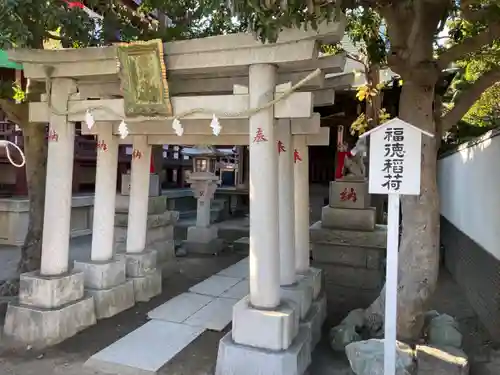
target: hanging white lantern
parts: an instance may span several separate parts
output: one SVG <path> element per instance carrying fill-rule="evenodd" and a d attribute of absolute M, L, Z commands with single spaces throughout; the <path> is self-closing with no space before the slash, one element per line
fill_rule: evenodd
<path fill-rule="evenodd" d="M 120 135 L 121 139 L 125 139 L 127 137 L 129 133 L 127 125 L 124 120 L 122 120 L 118 128 L 118 131 Z"/>
<path fill-rule="evenodd" d="M 217 136 L 219 135 L 222 129 L 222 128 L 218 119 L 214 113 L 210 126 L 214 135 Z"/>
<path fill-rule="evenodd" d="M 88 129 L 90 130 L 94 126 L 95 122 L 94 118 L 90 110 L 87 110 L 85 116 L 85 121 Z"/>

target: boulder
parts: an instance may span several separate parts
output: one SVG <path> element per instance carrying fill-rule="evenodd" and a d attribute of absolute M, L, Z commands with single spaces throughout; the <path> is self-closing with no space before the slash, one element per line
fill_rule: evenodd
<path fill-rule="evenodd" d="M 384 339 L 370 339 L 370 340 L 355 342 L 346 346 L 346 353 L 352 369 L 356 375 L 384 375 Z M 407 345 L 398 341 L 396 349 L 397 353 L 396 360 L 396 375 L 414 375 L 415 371 L 414 354 L 412 349 Z"/>
<path fill-rule="evenodd" d="M 344 319 L 339 326 L 333 327 L 330 331 L 330 345 L 334 351 L 343 352 L 348 344 L 363 340 L 358 332 L 359 329 L 363 328 L 364 322 L 364 317 L 365 313 L 364 309 L 357 309 L 350 312 Z"/>
<path fill-rule="evenodd" d="M 461 348 L 462 344 L 462 335 L 459 330 L 458 322 L 452 317 L 446 314 L 443 314 L 431 319 L 427 328 L 428 344 L 435 347 L 450 347 Z"/>
<path fill-rule="evenodd" d="M 345 317 L 341 323 L 342 324 L 346 324 L 352 326 L 359 329 L 359 328 L 363 327 L 365 318 L 365 310 L 363 309 L 356 309 L 354 310 L 353 310 L 348 314 L 346 318 Z"/>
<path fill-rule="evenodd" d="M 432 319 L 439 317 L 441 315 L 436 310 L 432 310 L 423 314 L 424 322 L 424 330 L 426 333 L 429 326 Z"/>
<path fill-rule="evenodd" d="M 330 342 L 331 348 L 335 351 L 339 352 L 343 352 L 347 345 L 361 340 L 360 335 L 356 331 L 356 327 L 353 325 L 341 324 L 331 329 L 330 334 Z"/>
<path fill-rule="evenodd" d="M 417 345 L 416 349 L 417 369 L 417 375 L 469 375 L 469 365 L 467 355 L 460 349 L 453 347 L 445 347 L 441 348 L 423 345 Z"/>

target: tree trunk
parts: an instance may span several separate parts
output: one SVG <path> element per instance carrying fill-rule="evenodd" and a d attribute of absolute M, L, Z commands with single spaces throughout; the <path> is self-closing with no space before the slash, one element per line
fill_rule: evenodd
<path fill-rule="evenodd" d="M 21 273 L 40 269 L 41 255 L 42 237 L 44 213 L 46 175 L 47 145 L 45 126 L 33 123 L 23 124 L 24 144 L 24 149 L 26 157 L 26 171 L 28 188 L 29 204 L 29 224 L 26 238 L 21 250 L 21 259 L 18 265 L 18 272 Z"/>
<path fill-rule="evenodd" d="M 422 314 L 427 310 L 427 303 L 436 287 L 439 270 L 439 212 L 438 195 L 436 179 L 437 165 L 437 145 L 438 139 L 423 136 L 422 143 L 421 186 L 421 196 L 405 196 L 401 198 L 403 217 L 402 223 L 403 231 L 400 247 L 399 260 L 398 315 L 397 332 L 400 339 L 410 341 L 417 339 L 421 333 L 422 323 Z M 424 86 L 416 79 L 412 81 L 406 81 L 402 89 L 400 105 L 400 118 L 425 130 L 435 134 L 435 125 L 433 113 L 434 87 L 428 85 Z M 385 287 L 380 296 L 367 310 L 367 320 L 373 330 L 373 324 L 381 325 L 384 319 Z"/>
<path fill-rule="evenodd" d="M 45 126 L 41 124 L 29 123 L 29 103 L 15 104 L 12 100 L 0 99 L 0 106 L 10 120 L 20 126 L 23 130 L 24 142 L 24 151 L 26 159 L 26 173 L 28 189 L 29 203 L 29 220 L 28 229 L 24 244 L 21 248 L 21 258 L 17 268 L 18 273 L 23 273 L 40 269 L 41 255 L 41 247 L 43 226 L 46 170 L 47 146 Z M 18 287 L 18 279 L 14 280 L 10 280 L 4 283 L 0 288 L 0 295 L 16 295 Z"/>

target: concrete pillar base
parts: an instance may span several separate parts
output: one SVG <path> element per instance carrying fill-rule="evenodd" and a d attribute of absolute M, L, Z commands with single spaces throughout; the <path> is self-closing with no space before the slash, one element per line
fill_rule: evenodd
<path fill-rule="evenodd" d="M 84 284 L 86 288 L 97 289 L 107 289 L 115 286 L 124 283 L 126 279 L 125 268 L 125 260 L 122 256 L 108 261 L 74 261 L 74 270 L 82 272 L 84 276 Z"/>
<path fill-rule="evenodd" d="M 250 303 L 250 297 L 247 296 L 235 304 L 233 308 L 233 321 L 232 340 L 237 344 L 271 350 L 285 350 L 289 348 L 297 334 L 299 329 L 299 307 L 293 301 L 282 301 L 281 305 L 272 311 L 256 309 Z"/>
<path fill-rule="evenodd" d="M 294 285 L 288 286 L 281 286 L 281 300 L 290 300 L 294 302 L 298 307 L 298 313 L 301 320 L 305 318 L 311 306 L 312 301 L 313 297 L 313 289 L 308 280 L 302 279 Z"/>
<path fill-rule="evenodd" d="M 225 248 L 225 243 L 223 239 L 216 238 L 206 243 L 204 242 L 199 242 L 186 240 L 182 242 L 182 246 L 185 250 L 187 254 L 204 254 L 215 255 L 221 252 Z"/>
<path fill-rule="evenodd" d="M 140 277 L 132 277 L 130 278 L 133 282 L 135 301 L 138 302 L 146 302 L 157 295 L 161 294 L 162 290 L 162 275 L 160 270 L 155 270 L 144 276 Z"/>
<path fill-rule="evenodd" d="M 137 253 L 125 253 L 126 265 L 126 275 L 133 278 L 138 277 L 144 277 L 150 274 L 151 272 L 156 270 L 157 258 L 157 252 L 154 250 L 144 250 L 143 252 Z"/>
<path fill-rule="evenodd" d="M 79 300 L 83 298 L 84 292 L 84 273 L 76 270 L 73 270 L 68 273 L 62 275 L 52 276 L 47 276 L 41 275 L 39 271 L 32 272 L 21 274 L 20 278 L 19 303 L 23 305 L 51 309 L 55 309 Z"/>
<path fill-rule="evenodd" d="M 35 347 L 43 347 L 59 343 L 88 327 L 96 323 L 96 319 L 94 307 L 94 300 L 92 296 L 84 296 L 84 272 L 73 271 L 67 274 L 58 276 L 44 276 L 36 272 L 28 273 L 21 275 L 19 302 L 9 304 L 5 320 L 4 331 L 6 338 L 13 340 L 14 342 Z"/>
<path fill-rule="evenodd" d="M 313 351 L 316 346 L 319 342 L 321 338 L 321 325 L 317 324 L 321 319 L 317 317 L 320 312 L 318 306 L 314 304 L 312 304 L 310 309 L 309 309 L 308 313 L 304 319 L 300 321 L 300 329 L 305 330 L 309 335 L 311 351 Z"/>
<path fill-rule="evenodd" d="M 170 239 L 168 240 L 158 241 L 147 247 L 157 252 L 157 264 L 161 264 L 167 262 L 175 257 L 175 240 Z"/>
<path fill-rule="evenodd" d="M 133 281 L 134 293 L 136 302 L 146 302 L 157 295 L 161 294 L 162 288 L 162 279 L 161 270 L 156 269 L 156 261 L 157 253 L 153 250 L 146 250 L 140 253 L 129 253 L 125 254 L 126 264 L 126 274 L 129 279 Z"/>
<path fill-rule="evenodd" d="M 187 240 L 183 241 L 182 245 L 188 254 L 217 254 L 223 250 L 224 246 L 224 241 L 218 238 L 218 228 L 214 226 L 202 227 L 193 226 L 188 228 L 187 233 Z"/>
<path fill-rule="evenodd" d="M 96 318 L 99 319 L 109 318 L 134 306 L 135 305 L 134 284 L 132 280 L 128 280 L 124 282 L 108 289 L 86 289 L 86 292 L 90 295 L 94 297 Z"/>
<path fill-rule="evenodd" d="M 94 297 L 95 307 L 95 311 L 97 319 L 109 318 L 121 312 L 134 306 L 135 302 L 133 283 L 126 280 L 126 260 L 123 256 L 109 261 L 98 262 L 92 261 L 85 262 L 75 261 L 74 268 L 83 272 L 85 283 L 85 290 L 87 294 Z"/>
<path fill-rule="evenodd" d="M 316 324 L 320 326 L 319 330 L 321 331 L 321 329 L 326 319 L 327 315 L 327 302 L 326 295 L 327 294 L 323 293 L 314 301 L 313 302 L 313 306 L 316 306 L 319 312 L 317 316 L 317 320 Z"/>
<path fill-rule="evenodd" d="M 218 354 L 215 375 L 259 375 L 263 374 L 284 375 L 303 375 L 306 371 L 311 362 L 311 356 L 310 339 L 307 331 L 301 329 L 291 345 L 285 350 L 277 351 L 273 351 L 242 345 L 235 343 L 232 337 L 231 332 L 222 338 L 219 344 Z"/>
<path fill-rule="evenodd" d="M 187 241 L 197 242 L 202 243 L 207 243 L 217 238 L 218 236 L 218 228 L 214 226 L 202 227 L 193 226 L 188 228 L 187 233 Z"/>
<path fill-rule="evenodd" d="M 320 295 L 322 291 L 322 285 L 323 281 L 322 274 L 322 270 L 317 268 L 310 267 L 306 272 L 297 274 L 299 280 L 310 285 L 313 290 L 313 300 L 316 300 Z"/>

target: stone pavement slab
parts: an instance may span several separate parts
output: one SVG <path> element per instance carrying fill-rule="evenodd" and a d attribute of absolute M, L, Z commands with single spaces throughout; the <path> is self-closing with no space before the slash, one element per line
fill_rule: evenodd
<path fill-rule="evenodd" d="M 239 300 L 243 298 L 249 294 L 249 280 L 246 280 L 246 279 L 241 281 L 222 294 L 221 297 L 228 298 L 234 298 Z"/>
<path fill-rule="evenodd" d="M 250 277 L 249 276 L 249 264 L 246 262 L 243 263 L 239 262 L 219 272 L 217 275 L 221 276 L 239 278 L 241 279 Z"/>
<path fill-rule="evenodd" d="M 161 367 L 183 349 L 204 331 L 204 327 L 197 327 L 176 323 L 168 322 L 157 320 L 152 320 L 106 348 L 93 356 L 85 363 L 85 366 L 107 372 L 123 375 L 147 375 L 156 374 Z"/>
<path fill-rule="evenodd" d="M 216 298 L 185 321 L 184 324 L 192 326 L 198 326 L 208 330 L 221 331 L 231 322 L 232 318 L 233 306 L 239 300 L 230 298 Z"/>
<path fill-rule="evenodd" d="M 194 293 L 216 297 L 218 297 L 242 280 L 239 278 L 230 277 L 222 276 L 215 275 L 190 288 L 189 291 Z"/>
<path fill-rule="evenodd" d="M 215 297 L 193 293 L 183 293 L 169 300 L 163 304 L 152 310 L 148 314 L 149 319 L 157 319 L 172 322 L 181 323 L 190 317 L 215 299 Z"/>

